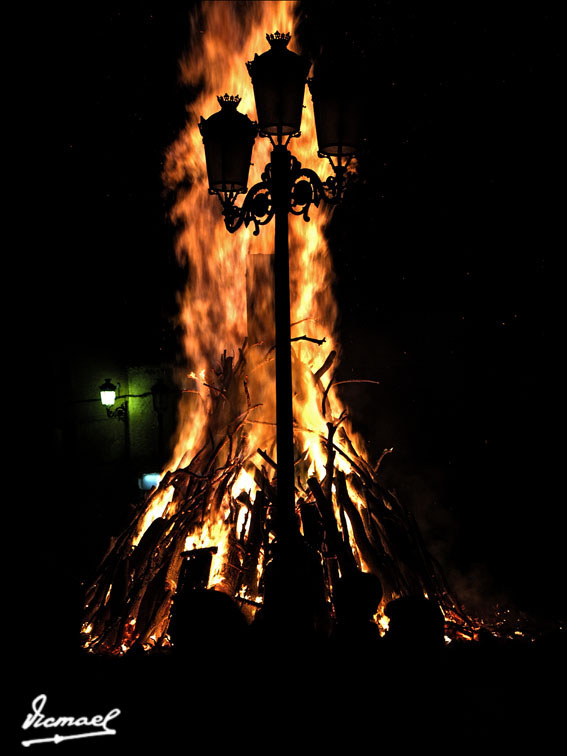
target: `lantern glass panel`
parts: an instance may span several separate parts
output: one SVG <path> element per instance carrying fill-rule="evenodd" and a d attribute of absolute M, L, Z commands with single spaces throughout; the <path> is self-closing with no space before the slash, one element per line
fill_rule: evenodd
<path fill-rule="evenodd" d="M 309 84 L 313 99 L 315 121 L 319 152 L 327 156 L 347 156 L 354 155 L 359 150 L 363 135 L 364 115 L 360 97 L 356 89 L 349 89 L 344 82 L 336 82 L 311 80 Z"/>
<path fill-rule="evenodd" d="M 306 79 L 310 64 L 306 58 L 287 49 L 290 35 L 279 35 L 276 31 L 276 35 L 267 35 L 271 48 L 260 56 L 256 55 L 253 61 L 248 63 L 248 68 L 253 84 L 259 127 L 261 132 L 270 135 L 292 135 L 300 130 Z"/>
<path fill-rule="evenodd" d="M 207 119 L 201 119 L 200 128 L 203 138 L 210 190 L 223 192 L 246 192 L 253 145 L 256 133 L 256 127 L 247 116 L 237 111 L 238 98 L 228 99 L 218 98 L 222 109 Z"/>
<path fill-rule="evenodd" d="M 104 406 L 111 406 L 115 403 L 116 395 L 116 386 L 107 378 L 103 384 L 99 388 L 100 392 L 101 402 Z"/>

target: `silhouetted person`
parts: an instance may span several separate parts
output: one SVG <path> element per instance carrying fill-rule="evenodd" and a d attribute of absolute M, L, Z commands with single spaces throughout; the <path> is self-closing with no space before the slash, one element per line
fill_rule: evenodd
<path fill-rule="evenodd" d="M 204 655 L 213 656 L 218 653 L 222 657 L 228 648 L 236 648 L 238 643 L 246 640 L 248 628 L 247 623 L 235 600 L 226 594 L 216 590 L 188 590 L 178 594 L 173 608 L 170 632 L 176 654 L 180 656 L 193 656 L 198 659 Z"/>
<path fill-rule="evenodd" d="M 378 629 L 372 618 L 377 610 L 382 597 L 382 586 L 380 581 L 374 574 L 357 571 L 342 577 L 337 586 L 333 597 L 337 620 L 333 635 L 334 639 L 340 643 L 355 644 L 360 643 L 364 644 L 377 642 L 380 638 Z"/>
<path fill-rule="evenodd" d="M 321 561 L 317 552 L 297 533 L 292 542 L 284 549 L 280 551 L 276 545 L 270 559 L 265 566 L 262 579 L 264 588 L 264 598 L 262 610 L 257 615 L 253 624 L 256 635 L 269 642 L 272 637 L 287 641 L 291 645 L 303 642 L 309 642 L 326 635 L 328 631 L 328 615 Z"/>
<path fill-rule="evenodd" d="M 386 635 L 387 642 L 396 649 L 404 652 L 428 655 L 438 652 L 444 647 L 444 620 L 443 615 L 438 605 L 422 596 L 415 596 L 396 599 L 388 603 L 385 609 L 385 614 L 390 620 L 388 631 Z"/>

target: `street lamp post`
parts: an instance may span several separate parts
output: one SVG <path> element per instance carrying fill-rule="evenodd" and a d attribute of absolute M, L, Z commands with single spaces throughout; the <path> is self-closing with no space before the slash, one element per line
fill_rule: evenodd
<path fill-rule="evenodd" d="M 127 400 L 113 410 L 112 408 L 115 403 L 117 396 L 117 387 L 107 378 L 103 384 L 99 387 L 101 402 L 106 409 L 107 415 L 110 418 L 115 418 L 124 422 L 127 423 L 128 415 L 128 404 Z M 124 398 L 120 396 L 117 398 Z"/>
<path fill-rule="evenodd" d="M 308 221 L 310 207 L 324 201 L 337 204 L 344 190 L 346 169 L 358 146 L 361 134 L 359 111 L 355 102 L 346 102 L 343 89 L 331 80 L 308 80 L 313 98 L 320 157 L 328 157 L 335 174 L 323 182 L 314 171 L 304 168 L 288 149 L 289 140 L 299 137 L 305 87 L 310 66 L 308 59 L 287 49 L 291 34 L 266 34 L 270 49 L 247 64 L 254 90 L 258 120 L 257 125 L 236 110 L 241 98 L 227 95 L 218 98 L 221 110 L 199 124 L 204 143 L 210 193 L 217 195 L 222 205 L 226 229 L 233 234 L 243 225 L 253 224 L 255 235 L 275 217 L 275 319 L 276 343 L 277 495 L 275 527 L 278 542 L 284 546 L 296 535 L 294 492 L 294 468 L 288 228 L 288 212 L 302 216 Z M 258 133 L 272 142 L 271 161 L 265 168 L 260 181 L 247 191 L 248 174 L 253 144 Z M 242 206 L 235 205 L 238 194 L 245 194 Z"/>
<path fill-rule="evenodd" d="M 118 394 L 117 391 L 117 386 L 114 385 L 109 378 L 106 378 L 104 383 L 99 387 L 101 403 L 105 407 L 108 418 L 117 419 L 124 423 L 124 456 L 127 463 L 130 463 L 130 425 L 127 398 L 120 395 L 120 385 L 118 382 Z M 117 398 L 125 400 L 117 407 L 112 409 L 115 403 Z"/>

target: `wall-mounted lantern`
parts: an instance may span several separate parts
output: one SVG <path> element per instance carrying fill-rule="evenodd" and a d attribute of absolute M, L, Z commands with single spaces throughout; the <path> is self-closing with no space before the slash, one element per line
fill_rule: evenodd
<path fill-rule="evenodd" d="M 125 422 L 127 418 L 127 401 L 125 401 L 113 411 L 111 408 L 115 403 L 118 394 L 119 397 L 119 386 L 114 385 L 109 378 L 106 378 L 104 383 L 99 387 L 101 402 L 106 409 L 107 415 L 110 418 L 115 418 Z"/>

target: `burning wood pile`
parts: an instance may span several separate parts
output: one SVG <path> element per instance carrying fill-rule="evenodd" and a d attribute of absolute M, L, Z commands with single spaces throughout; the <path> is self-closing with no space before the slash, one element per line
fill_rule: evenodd
<path fill-rule="evenodd" d="M 85 647 L 95 652 L 122 653 L 133 647 L 147 649 L 169 646 L 168 626 L 176 593 L 198 585 L 227 593 L 239 602 L 249 619 L 263 606 L 263 572 L 275 535 L 273 527 L 277 488 L 276 464 L 267 450 L 251 446 L 250 430 L 258 421 L 253 418 L 260 405 L 255 405 L 250 394 L 248 372 L 270 369 L 273 364 L 273 349 L 258 360 L 250 355 L 262 345 L 248 347 L 245 341 L 236 360 L 224 353 L 212 374 L 215 381 L 206 384 L 212 401 L 205 442 L 187 464 L 167 473 L 122 534 L 112 542 L 87 593 L 84 621 Z M 336 356 L 332 351 L 310 378 L 318 392 L 322 414 L 327 421 L 327 435 L 296 425 L 298 431 L 313 435 L 326 452 L 323 478 L 319 478 L 308 461 L 309 451 L 297 449 L 295 466 L 296 516 L 302 538 L 318 555 L 323 569 L 327 606 L 331 622 L 336 616 L 336 601 L 340 577 L 360 571 L 373 573 L 383 586 L 383 596 L 375 618 L 383 632 L 388 625 L 383 609 L 390 600 L 403 596 L 426 596 L 443 610 L 448 637 L 472 637 L 475 628 L 448 587 L 439 565 L 426 548 L 414 518 L 393 491 L 386 489 L 379 480 L 379 467 L 387 449 L 374 465 L 357 450 L 347 430 L 349 420 L 344 410 L 334 418 L 328 399 L 334 380 L 322 383 Z M 200 563 L 205 565 L 204 577 L 198 573 Z"/>
<path fill-rule="evenodd" d="M 179 297 L 185 364 L 193 367 L 179 409 L 179 427 L 172 458 L 156 490 L 151 493 L 122 534 L 113 540 L 86 592 L 83 628 L 84 647 L 92 652 L 120 654 L 132 649 L 163 649 L 172 643 L 168 633 L 174 600 L 193 587 L 211 588 L 231 596 L 250 620 L 264 609 L 266 574 L 277 532 L 275 522 L 277 489 L 273 315 L 272 237 L 266 231 L 255 238 L 249 228 L 228 235 L 219 208 L 209 201 L 207 177 L 198 118 L 216 109 L 218 92 L 241 93 L 241 112 L 255 113 L 252 91 L 245 65 L 265 44 L 265 30 L 295 28 L 295 2 L 246 4 L 246 15 L 237 3 L 205 3 L 191 22 L 191 55 L 180 65 L 184 82 L 201 90 L 189 109 L 188 124 L 168 152 L 164 172 L 165 184 L 177 195 L 171 218 L 179 227 L 176 250 L 179 262 L 190 270 L 186 289 Z M 310 334 L 292 336 L 295 510 L 298 538 L 312 550 L 323 574 L 324 604 L 331 628 L 337 617 L 341 581 L 347 576 L 370 573 L 380 580 L 383 595 L 374 618 L 382 634 L 387 629 L 386 603 L 400 596 L 426 596 L 443 611 L 447 637 L 473 637 L 476 627 L 449 589 L 438 564 L 427 549 L 411 512 L 380 480 L 380 465 L 387 450 L 373 463 L 351 426 L 346 407 L 341 403 L 334 372 L 339 361 L 340 346 L 335 339 L 337 307 L 332 295 L 333 272 L 324 232 L 330 211 L 318 210 L 309 224 L 290 216 L 289 232 L 292 335 L 300 324 Z M 312 103 L 307 99 L 296 154 L 304 167 L 316 170 L 318 163 Z M 259 167 L 268 163 L 268 140 L 258 140 L 249 182 L 259 181 Z M 234 352 L 214 361 L 226 345 Z"/>

